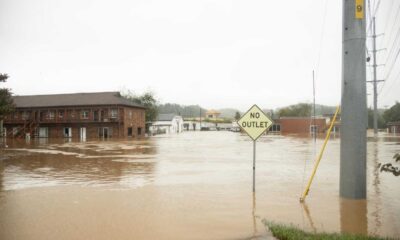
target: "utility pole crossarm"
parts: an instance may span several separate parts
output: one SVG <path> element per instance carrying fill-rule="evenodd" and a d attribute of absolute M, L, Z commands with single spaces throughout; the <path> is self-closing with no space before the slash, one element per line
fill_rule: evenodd
<path fill-rule="evenodd" d="M 370 81 L 365 81 L 369 83 L 381 82 L 385 82 L 385 80 L 368 80 Z"/>

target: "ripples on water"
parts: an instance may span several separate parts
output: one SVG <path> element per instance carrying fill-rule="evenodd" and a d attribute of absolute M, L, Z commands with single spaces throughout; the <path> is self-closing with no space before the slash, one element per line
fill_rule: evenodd
<path fill-rule="evenodd" d="M 273 135 L 260 138 L 257 144 L 257 198 L 251 196 L 252 143 L 247 136 L 229 132 L 188 132 L 177 135 L 163 135 L 140 141 L 101 141 L 73 142 L 57 141 L 41 142 L 7 141 L 9 148 L 1 150 L 0 180 L 0 194 L 6 199 L 9 194 L 35 188 L 79 186 L 105 190 L 127 190 L 126 194 L 136 194 L 129 191 L 137 191 L 148 197 L 145 201 L 155 211 L 163 212 L 166 204 L 176 211 L 182 207 L 188 212 L 182 218 L 192 223 L 195 228 L 194 233 L 207 224 L 222 224 L 221 237 L 232 231 L 238 235 L 245 231 L 238 227 L 249 223 L 240 217 L 249 214 L 250 224 L 254 219 L 254 226 L 249 228 L 254 232 L 262 218 L 285 223 L 292 223 L 306 230 L 313 231 L 339 231 L 375 234 L 400 237 L 400 192 L 398 188 L 399 178 L 389 172 L 381 171 L 382 165 L 389 163 L 396 167 L 400 167 L 400 163 L 393 160 L 392 156 L 400 151 L 400 136 L 381 135 L 378 139 L 368 137 L 368 201 L 354 201 L 342 200 L 338 197 L 339 155 L 339 139 L 333 137 L 329 143 L 305 204 L 299 204 L 298 199 L 312 168 L 315 154 L 319 151 L 323 139 L 318 139 L 316 146 L 309 136 L 302 137 Z M 196 209 L 208 209 L 214 213 L 197 212 Z M 148 199 L 157 199 L 162 196 L 154 205 Z M 154 215 L 144 212 L 144 219 Z M 77 194 L 86 195 L 84 191 L 79 190 Z M 123 195 L 115 201 L 123 202 Z M 168 211 L 165 216 L 176 213 Z M 196 213 L 192 220 L 190 212 Z M 180 224 L 175 227 L 181 232 Z M 263 227 L 258 226 L 258 232 Z"/>

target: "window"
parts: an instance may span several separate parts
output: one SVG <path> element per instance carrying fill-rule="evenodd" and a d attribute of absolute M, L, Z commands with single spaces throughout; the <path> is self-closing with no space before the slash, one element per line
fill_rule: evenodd
<path fill-rule="evenodd" d="M 311 125 L 310 128 L 310 133 L 313 134 L 318 133 L 318 125 Z"/>
<path fill-rule="evenodd" d="M 40 119 L 40 121 L 46 120 L 44 119 L 47 117 L 46 112 L 41 112 L 39 113 Z"/>
<path fill-rule="evenodd" d="M 132 119 L 132 111 L 130 109 L 129 114 L 129 118 Z"/>
<path fill-rule="evenodd" d="M 128 135 L 127 133 L 128 137 L 132 137 L 133 131 L 132 127 L 129 127 L 128 130 Z"/>
<path fill-rule="evenodd" d="M 12 131 L 13 136 L 16 136 L 18 133 L 20 129 L 19 127 L 14 127 L 13 126 Z"/>
<path fill-rule="evenodd" d="M 72 137 L 72 128 L 66 127 L 64 129 L 64 137 L 67 137 L 68 138 Z"/>
<path fill-rule="evenodd" d="M 25 112 L 25 110 L 22 114 L 22 119 L 24 120 L 28 120 L 30 116 L 29 112 Z"/>
<path fill-rule="evenodd" d="M 140 127 L 137 128 L 138 135 L 141 135 L 142 131 L 142 128 Z"/>
<path fill-rule="evenodd" d="M 340 129 L 339 131 L 339 126 L 333 126 L 332 132 L 335 133 L 339 133 Z"/>
<path fill-rule="evenodd" d="M 60 111 L 59 113 L 58 111 L 58 117 L 61 119 L 63 119 L 64 115 L 64 112 Z"/>
<path fill-rule="evenodd" d="M 110 116 L 111 114 L 110 118 L 117 118 L 118 116 L 118 109 L 111 109 L 111 111 Z"/>
<path fill-rule="evenodd" d="M 81 113 L 81 119 L 89 119 L 89 111 L 85 110 L 82 110 Z"/>
<path fill-rule="evenodd" d="M 39 138 L 47 138 L 49 134 L 49 129 L 46 127 L 40 127 L 39 130 Z"/>
<path fill-rule="evenodd" d="M 112 128 L 104 127 L 99 127 L 98 130 L 98 136 L 101 138 L 108 138 L 112 137 Z"/>
<path fill-rule="evenodd" d="M 48 119 L 52 120 L 53 119 L 55 118 L 55 112 L 53 111 L 49 111 L 48 114 Z"/>
<path fill-rule="evenodd" d="M 280 124 L 273 124 L 270 129 L 269 131 L 272 132 L 280 132 L 281 130 L 281 128 Z"/>

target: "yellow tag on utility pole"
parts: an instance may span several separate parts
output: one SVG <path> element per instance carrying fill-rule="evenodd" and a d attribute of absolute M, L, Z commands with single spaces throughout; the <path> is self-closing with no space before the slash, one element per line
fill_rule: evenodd
<path fill-rule="evenodd" d="M 273 123 L 271 119 L 256 105 L 253 105 L 241 118 L 238 122 L 239 126 L 248 134 L 253 141 L 256 141 L 258 137 L 259 137 L 267 130 L 273 125 Z"/>
<path fill-rule="evenodd" d="M 355 18 L 358 19 L 363 19 L 364 17 L 364 0 L 355 0 Z"/>

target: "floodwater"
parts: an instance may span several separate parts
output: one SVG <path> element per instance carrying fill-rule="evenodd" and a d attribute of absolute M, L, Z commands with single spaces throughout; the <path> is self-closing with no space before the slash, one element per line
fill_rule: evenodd
<path fill-rule="evenodd" d="M 380 135 L 378 139 L 368 138 L 368 201 L 339 199 L 339 151 L 340 139 L 333 137 L 329 142 L 308 196 L 304 204 L 299 203 L 299 198 L 311 172 L 315 158 L 323 142 L 323 137 L 316 140 L 308 137 L 270 135 L 261 137 L 257 143 L 256 180 L 256 193 L 252 194 L 252 143 L 248 137 L 239 133 L 225 132 L 185 132 L 177 135 L 161 135 L 143 140 L 70 142 L 62 141 L 7 141 L 8 148 L 0 150 L 0 239 L 188 239 L 254 239 L 268 235 L 262 223 L 263 219 L 280 223 L 291 224 L 311 232 L 347 232 L 400 238 L 400 177 L 392 171 L 381 170 L 384 164 L 390 163 L 393 169 L 400 166 L 392 157 L 400 151 L 400 136 Z"/>

